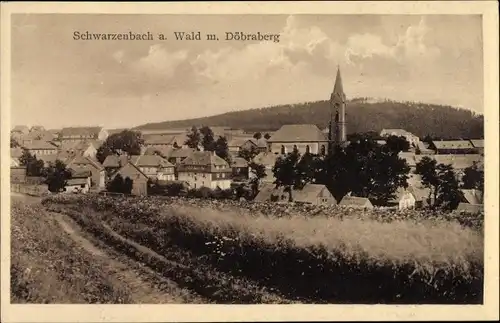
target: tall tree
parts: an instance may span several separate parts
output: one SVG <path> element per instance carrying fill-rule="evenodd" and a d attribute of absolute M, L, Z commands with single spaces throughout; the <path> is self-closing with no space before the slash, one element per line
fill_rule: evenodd
<path fill-rule="evenodd" d="M 391 135 L 386 139 L 386 143 L 385 147 L 390 151 L 397 154 L 400 152 L 406 152 L 410 149 L 410 145 L 406 138 L 402 136 L 395 136 Z"/>
<path fill-rule="evenodd" d="M 140 155 L 141 151 L 141 146 L 145 143 L 140 132 L 129 130 L 125 130 L 119 133 L 113 134 L 107 138 L 101 147 L 97 150 L 96 157 L 99 161 L 99 162 L 103 163 L 107 156 L 113 154 L 117 154 L 126 153 L 130 155 Z"/>
<path fill-rule="evenodd" d="M 258 140 L 262 138 L 262 133 L 260 132 L 256 132 L 253 136 L 253 138 Z"/>
<path fill-rule="evenodd" d="M 194 126 L 193 126 L 190 131 L 187 135 L 187 138 L 184 144 L 193 149 L 199 150 L 199 148 L 201 140 L 201 135 L 197 128 Z"/>
<path fill-rule="evenodd" d="M 297 175 L 297 170 L 296 166 L 300 160 L 300 154 L 296 148 L 293 151 L 284 156 L 281 156 L 277 159 L 273 168 L 273 173 L 275 178 L 275 182 L 276 186 L 283 186 L 289 194 L 289 202 L 293 201 L 292 194 L 293 188 L 300 185 L 300 179 Z"/>
<path fill-rule="evenodd" d="M 452 210 L 456 208 L 460 202 L 460 197 L 459 184 L 454 171 L 453 167 L 450 165 L 439 164 L 437 168 L 437 175 L 439 183 L 437 193 L 437 197 L 436 201 L 437 205 L 447 210 Z"/>
<path fill-rule="evenodd" d="M 296 187 L 301 189 L 307 184 L 315 181 L 318 166 L 316 157 L 310 153 L 305 153 L 300 159 L 296 166 L 296 170 L 295 172 L 297 177 L 296 182 Z"/>
<path fill-rule="evenodd" d="M 219 137 L 215 143 L 213 144 L 215 153 L 220 157 L 227 161 L 230 165 L 231 161 L 231 157 L 229 153 L 228 145 L 226 137 L 220 136 Z"/>
<path fill-rule="evenodd" d="M 50 164 L 46 171 L 46 184 L 48 184 L 48 190 L 52 192 L 60 192 L 67 184 L 67 180 L 71 178 L 71 172 L 67 169 L 65 164 L 61 160 L 56 160 L 55 164 Z"/>
<path fill-rule="evenodd" d="M 264 165 L 262 164 L 257 163 L 253 162 L 250 162 L 249 165 L 250 171 L 252 175 L 251 178 L 250 183 L 253 195 L 254 197 L 257 193 L 262 179 L 266 177 L 266 169 Z"/>
<path fill-rule="evenodd" d="M 22 154 L 20 158 L 19 157 L 20 163 L 21 165 L 26 167 L 26 175 L 29 176 L 43 176 L 44 174 L 44 163 L 42 160 L 38 160 L 35 156 L 31 154 L 28 150 L 24 149 Z"/>
<path fill-rule="evenodd" d="M 268 140 L 272 137 L 271 136 L 269 133 L 266 133 L 264 136 L 265 139 Z"/>
<path fill-rule="evenodd" d="M 479 168 L 475 162 L 472 166 L 468 167 L 464 170 L 464 175 L 462 178 L 462 188 L 467 189 L 477 189 L 481 191 L 481 192 L 484 191 L 484 171 L 479 169 Z"/>
<path fill-rule="evenodd" d="M 252 145 L 250 148 L 240 149 L 238 153 L 238 156 L 245 159 L 247 162 L 251 162 L 258 154 L 259 153 L 256 147 Z"/>
<path fill-rule="evenodd" d="M 211 128 L 207 126 L 203 126 L 200 130 L 201 136 L 202 136 L 201 143 L 202 146 L 205 151 L 215 151 L 215 143 L 214 134 Z"/>
<path fill-rule="evenodd" d="M 429 189 L 429 194 L 428 198 L 431 199 L 432 193 L 434 196 L 434 203 L 436 200 L 437 194 L 437 190 L 439 185 L 439 181 L 437 171 L 437 164 L 436 160 L 430 158 L 430 157 L 424 156 L 416 165 L 416 174 L 420 175 L 422 179 L 422 184 Z"/>

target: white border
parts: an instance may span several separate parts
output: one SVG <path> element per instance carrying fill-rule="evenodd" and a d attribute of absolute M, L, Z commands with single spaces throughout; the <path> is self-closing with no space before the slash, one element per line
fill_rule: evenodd
<path fill-rule="evenodd" d="M 182 3 L 1 3 L 1 175 L 1 229 L 2 270 L 1 281 L 1 320 L 5 322 L 137 322 L 163 321 L 167 322 L 236 321 L 380 320 L 461 320 L 498 319 L 499 288 L 498 244 L 499 213 L 498 202 L 499 165 L 498 154 L 499 113 L 498 16 L 498 6 L 496 1 L 438 1 L 426 2 L 422 1 L 392 2 L 375 1 L 329 2 L 270 2 L 210 3 L 206 2 Z M 10 216 L 10 176 L 9 147 L 10 115 L 10 75 L 10 17 L 11 13 L 83 13 L 146 14 L 479 14 L 483 15 L 484 67 L 484 101 L 486 156 L 485 165 L 487 177 L 485 181 L 486 190 L 485 251 L 485 304 L 481 306 L 397 306 L 375 305 L 370 306 L 354 305 L 141 305 L 10 305 Z"/>

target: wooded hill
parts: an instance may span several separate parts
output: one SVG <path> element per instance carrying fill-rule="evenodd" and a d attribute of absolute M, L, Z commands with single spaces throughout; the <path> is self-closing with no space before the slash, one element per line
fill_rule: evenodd
<path fill-rule="evenodd" d="M 390 100 L 377 101 L 366 98 L 358 98 L 348 101 L 346 109 L 347 129 L 348 133 L 375 131 L 379 132 L 384 128 L 402 128 L 421 137 L 428 135 L 445 139 L 471 139 L 484 138 L 484 116 L 468 110 L 449 106 L 411 102 L 397 102 Z M 235 128 L 241 128 L 249 132 L 260 131 L 275 131 L 285 124 L 315 124 L 322 129 L 327 127 L 331 112 L 328 101 L 318 101 L 289 105 L 283 105 L 226 113 L 209 117 L 145 124 L 135 129 L 158 129 L 188 127 L 195 125 L 220 126 L 227 126 Z"/>

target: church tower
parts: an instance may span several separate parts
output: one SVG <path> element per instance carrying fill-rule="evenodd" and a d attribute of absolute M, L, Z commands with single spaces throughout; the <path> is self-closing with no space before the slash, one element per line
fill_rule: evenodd
<path fill-rule="evenodd" d="M 346 123 L 345 114 L 346 98 L 343 90 L 343 86 L 340 71 L 338 67 L 334 88 L 330 98 L 331 116 L 329 131 L 329 138 L 330 143 L 335 144 L 342 144 L 346 142 Z"/>

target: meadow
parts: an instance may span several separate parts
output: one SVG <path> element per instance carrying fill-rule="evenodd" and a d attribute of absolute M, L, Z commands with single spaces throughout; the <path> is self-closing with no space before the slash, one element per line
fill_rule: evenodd
<path fill-rule="evenodd" d="M 256 281 L 290 300 L 312 303 L 395 304 L 482 304 L 483 280 L 483 237 L 481 221 L 467 221 L 475 225 L 465 225 L 457 220 L 437 216 L 405 216 L 388 220 L 377 211 L 357 211 L 334 208 L 323 214 L 310 216 L 289 211 L 287 215 L 279 217 L 229 205 L 225 210 L 222 203 L 202 208 L 193 201 L 147 197 L 110 197 L 89 195 L 85 196 L 56 196 L 45 199 L 43 203 L 48 209 L 96 223 L 104 223 L 120 234 L 166 256 L 175 250 L 186 250 L 193 254 L 201 266 L 206 265 L 234 276 Z"/>

